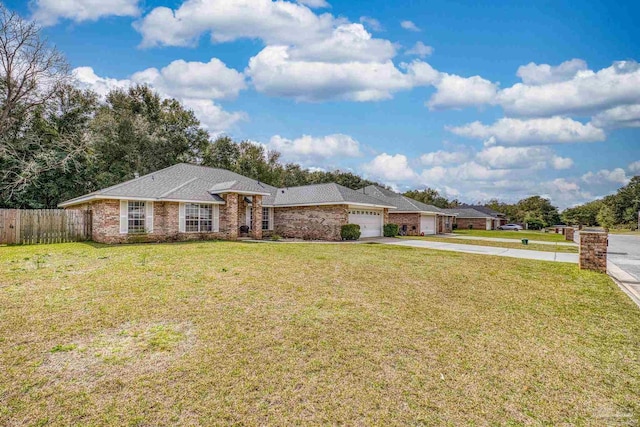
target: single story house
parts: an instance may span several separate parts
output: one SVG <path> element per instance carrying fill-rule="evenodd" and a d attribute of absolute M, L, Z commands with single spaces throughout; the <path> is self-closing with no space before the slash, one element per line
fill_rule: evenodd
<path fill-rule="evenodd" d="M 395 206 L 396 209 L 389 212 L 389 222 L 394 223 L 399 225 L 402 234 L 410 236 L 429 235 L 448 233 L 452 231 L 455 218 L 455 214 L 445 212 L 440 208 L 420 202 L 379 186 L 371 185 L 360 190 L 365 194 L 381 200 L 388 204 Z"/>
<path fill-rule="evenodd" d="M 236 239 L 244 232 L 258 240 L 271 233 L 294 238 L 328 240 L 340 240 L 341 226 L 350 223 L 360 224 L 362 237 L 382 236 L 383 225 L 389 222 L 389 210 L 397 209 L 394 205 L 370 195 L 333 183 L 286 188 L 276 188 L 227 170 L 181 163 L 86 195 L 63 202 L 59 206 L 66 209 L 90 210 L 92 219 L 92 240 L 105 243 L 141 242 L 201 239 Z"/>
<path fill-rule="evenodd" d="M 475 206 L 473 207 L 462 207 L 443 210 L 456 216 L 455 222 L 458 229 L 468 229 L 470 228 L 480 230 L 494 230 L 507 223 L 507 221 L 503 214 L 498 213 L 488 208 Z"/>

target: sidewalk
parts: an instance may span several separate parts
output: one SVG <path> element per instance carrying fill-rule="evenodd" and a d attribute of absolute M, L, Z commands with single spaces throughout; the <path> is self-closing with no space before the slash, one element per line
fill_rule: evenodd
<path fill-rule="evenodd" d="M 624 292 L 640 307 L 640 282 L 633 276 L 623 270 L 611 261 L 607 261 L 607 272 Z"/>
<path fill-rule="evenodd" d="M 451 234 L 446 234 L 444 235 L 438 235 L 438 237 L 444 237 L 454 239 L 474 240 L 489 241 L 507 243 L 517 243 L 521 241 L 517 239 L 505 238 L 497 238 L 485 237 L 471 236 Z M 578 246 L 574 243 L 568 242 L 554 242 L 534 240 L 527 241 L 531 244 L 553 245 L 566 246 Z"/>
<path fill-rule="evenodd" d="M 421 240 L 408 240 L 390 239 L 380 243 L 403 246 L 441 250 L 478 254 L 499 256 L 526 259 L 557 262 L 578 263 L 579 255 L 571 253 L 563 253 L 536 251 L 530 250 L 482 246 L 463 244 L 436 242 Z"/>

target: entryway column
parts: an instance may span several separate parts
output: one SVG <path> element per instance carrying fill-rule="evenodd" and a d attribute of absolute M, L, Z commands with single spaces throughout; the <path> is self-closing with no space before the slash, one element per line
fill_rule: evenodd
<path fill-rule="evenodd" d="M 253 221 L 252 225 L 253 235 L 254 239 L 262 239 L 263 235 L 262 222 L 263 217 L 262 202 L 262 195 L 254 195 L 252 199 L 251 209 L 253 209 Z"/>
<path fill-rule="evenodd" d="M 238 238 L 239 227 L 238 216 L 238 205 L 239 203 L 238 194 L 234 193 L 228 193 L 226 196 L 226 213 L 228 224 L 228 239 L 234 240 Z"/>

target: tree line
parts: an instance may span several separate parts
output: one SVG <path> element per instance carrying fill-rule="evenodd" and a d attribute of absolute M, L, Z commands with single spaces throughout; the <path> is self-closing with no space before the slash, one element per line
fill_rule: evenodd
<path fill-rule="evenodd" d="M 563 212 L 563 217 L 564 221 L 570 224 L 578 224 L 586 226 L 601 226 L 607 228 L 612 228 L 629 229 L 634 230 L 638 229 L 638 213 L 640 210 L 640 176 L 636 176 L 631 179 L 629 183 L 621 188 L 614 194 L 605 197 L 573 208 L 567 209 Z"/>

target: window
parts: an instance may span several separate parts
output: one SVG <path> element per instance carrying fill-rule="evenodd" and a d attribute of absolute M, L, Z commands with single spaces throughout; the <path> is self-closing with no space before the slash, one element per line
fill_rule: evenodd
<path fill-rule="evenodd" d="M 262 229 L 265 230 L 269 230 L 270 218 L 270 209 L 268 208 L 263 207 L 262 210 Z"/>
<path fill-rule="evenodd" d="M 213 206 L 204 204 L 186 204 L 185 209 L 185 232 L 211 232 L 213 229 Z"/>
<path fill-rule="evenodd" d="M 134 234 L 135 233 L 145 233 L 145 202 L 135 201 L 129 201 L 128 204 L 127 218 L 128 220 L 128 233 Z"/>

